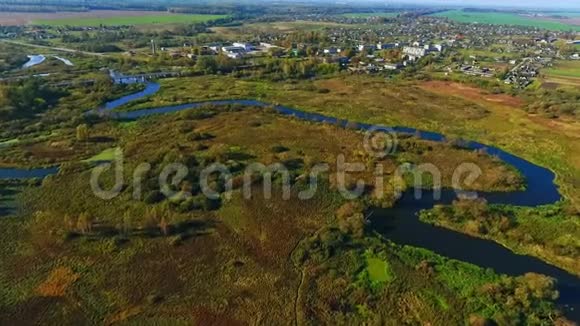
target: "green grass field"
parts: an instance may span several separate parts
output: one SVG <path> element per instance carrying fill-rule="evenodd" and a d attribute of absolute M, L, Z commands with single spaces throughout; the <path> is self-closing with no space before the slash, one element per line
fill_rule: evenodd
<path fill-rule="evenodd" d="M 131 16 L 122 16 L 103 18 L 69 18 L 57 19 L 37 20 L 32 23 L 38 25 L 61 26 L 65 25 L 74 26 L 89 26 L 110 25 L 140 25 L 163 24 L 168 24 L 197 23 L 209 21 L 227 17 L 226 15 L 200 15 L 178 14 L 160 14 L 155 15 Z"/>
<path fill-rule="evenodd" d="M 446 17 L 452 20 L 463 23 L 477 23 L 486 24 L 509 25 L 517 25 L 530 27 L 534 27 L 552 30 L 564 30 L 566 31 L 571 30 L 580 31 L 580 26 L 575 26 L 553 21 L 548 21 L 519 16 L 515 14 L 509 13 L 481 12 L 467 12 L 460 10 L 448 10 L 450 11 L 441 12 L 431 15 L 437 17 Z"/>
<path fill-rule="evenodd" d="M 580 61 L 561 61 L 556 63 L 554 67 L 544 70 L 543 73 L 545 76 L 545 85 L 558 85 L 558 87 L 571 87 L 576 88 L 580 86 Z"/>
<path fill-rule="evenodd" d="M 576 78 L 580 78 L 580 61 L 566 61 L 562 62 L 558 62 L 553 68 L 546 70 L 546 74 L 549 76 L 567 77 Z"/>
<path fill-rule="evenodd" d="M 367 257 L 367 270 L 369 277 L 372 282 L 383 283 L 387 283 L 393 280 L 394 276 L 392 272 L 389 263 L 379 258 Z"/>
<path fill-rule="evenodd" d="M 107 161 L 111 161 L 113 160 L 115 156 L 116 148 L 111 148 L 105 150 L 98 154 L 84 161 L 84 162 L 91 163 L 102 162 Z"/>
<path fill-rule="evenodd" d="M 517 53 L 509 52 L 494 52 L 494 51 L 490 49 L 486 50 L 482 49 L 461 49 L 460 51 L 462 55 L 466 57 L 475 56 L 479 59 L 485 58 L 494 59 L 499 59 L 503 57 L 510 59 L 516 58 L 519 56 Z"/>
<path fill-rule="evenodd" d="M 400 13 L 396 12 L 377 12 L 375 13 L 349 13 L 341 15 L 341 16 L 349 18 L 361 18 L 380 17 L 385 17 L 389 18 L 391 17 L 395 17 Z"/>

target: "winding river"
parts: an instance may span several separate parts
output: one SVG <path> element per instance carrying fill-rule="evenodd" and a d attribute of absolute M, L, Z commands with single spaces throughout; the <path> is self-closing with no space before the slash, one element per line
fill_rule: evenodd
<path fill-rule="evenodd" d="M 420 222 L 418 215 L 419 211 L 432 208 L 435 204 L 450 204 L 457 196 L 453 190 L 444 190 L 440 199 L 436 201 L 431 192 L 425 191 L 421 199 L 415 199 L 414 191 L 407 191 L 392 209 L 375 209 L 371 223 L 374 230 L 396 243 L 425 248 L 447 257 L 471 263 L 486 268 L 491 268 L 500 273 L 516 276 L 531 272 L 540 273 L 557 279 L 560 296 L 558 302 L 569 319 L 580 320 L 580 278 L 534 257 L 516 254 L 494 242 L 475 238 L 443 228 Z M 468 141 L 465 146 L 470 149 L 477 150 L 482 149 L 518 169 L 526 180 L 527 186 L 524 191 L 478 193 L 478 197 L 483 197 L 491 204 L 506 204 L 532 207 L 555 203 L 561 199 L 558 189 L 554 182 L 555 173 L 495 147 Z M 272 107 L 283 115 L 294 116 L 304 120 L 346 125 L 346 121 L 314 113 L 310 113 L 283 106 L 277 106 L 254 100 L 217 100 L 146 109 L 128 112 L 120 112 L 115 115 L 121 119 L 137 119 L 152 115 L 173 113 L 210 104 L 215 105 L 235 104 L 245 106 Z M 27 170 L 21 169 L 0 169 L 0 179 L 13 178 L 40 178 L 58 172 L 57 168 Z M 158 83 L 148 83 L 143 91 L 122 97 L 106 104 L 102 110 L 109 111 L 135 100 L 154 94 L 161 88 Z M 404 127 L 390 127 L 396 132 L 410 134 L 418 134 L 422 139 L 434 141 L 444 141 L 445 137 L 441 134 Z M 376 126 L 362 123 L 358 125 L 362 131 L 372 128 L 389 128 L 384 126 Z"/>

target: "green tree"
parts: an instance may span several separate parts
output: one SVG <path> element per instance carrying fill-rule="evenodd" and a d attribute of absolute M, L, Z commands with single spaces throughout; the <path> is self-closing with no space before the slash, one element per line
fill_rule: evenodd
<path fill-rule="evenodd" d="M 207 74 L 212 74 L 216 73 L 218 69 L 218 65 L 215 57 L 211 56 L 200 56 L 198 58 L 195 66 L 196 70 L 203 72 Z"/>

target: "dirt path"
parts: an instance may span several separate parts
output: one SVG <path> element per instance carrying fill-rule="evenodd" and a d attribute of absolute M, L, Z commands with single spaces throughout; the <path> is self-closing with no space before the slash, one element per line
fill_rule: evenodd
<path fill-rule="evenodd" d="M 303 291 L 302 288 L 304 286 L 306 278 L 306 268 L 301 266 L 294 265 L 295 269 L 299 269 L 301 277 L 300 278 L 300 282 L 296 289 L 296 293 L 294 299 L 294 309 L 295 313 L 293 325 L 298 326 L 304 324 L 300 320 L 300 311 L 299 313 L 300 301 L 301 295 Z M 290 262 L 293 264 L 292 257 L 297 248 L 299 248 L 304 241 L 314 236 L 319 236 L 320 232 L 326 229 L 329 225 L 325 225 L 312 234 L 307 235 L 299 241 L 296 245 L 291 251 L 289 257 Z"/>

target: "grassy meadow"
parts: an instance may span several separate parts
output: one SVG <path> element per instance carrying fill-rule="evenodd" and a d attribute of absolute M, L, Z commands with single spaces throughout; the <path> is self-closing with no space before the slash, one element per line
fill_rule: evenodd
<path fill-rule="evenodd" d="M 525 17 L 512 13 L 486 12 L 468 12 L 461 10 L 450 10 L 431 15 L 437 17 L 445 17 L 461 23 L 476 23 L 485 24 L 508 25 L 516 25 L 529 27 L 533 27 L 551 30 L 568 31 L 580 31 L 580 26 L 562 23 L 563 22 L 541 20 L 529 17 Z"/>
<path fill-rule="evenodd" d="M 182 103 L 214 99 L 237 98 L 252 98 L 291 106 L 311 112 L 316 112 L 355 121 L 387 125 L 400 125 L 441 132 L 453 138 L 474 139 L 481 142 L 498 146 L 510 152 L 553 170 L 557 175 L 556 181 L 565 199 L 562 219 L 573 222 L 575 212 L 580 206 L 580 188 L 577 183 L 580 178 L 580 143 L 578 139 L 580 126 L 573 122 L 558 122 L 545 118 L 529 115 L 522 109 L 525 102 L 521 99 L 504 94 L 494 95 L 466 85 L 434 81 L 421 83 L 393 82 L 359 77 L 337 78 L 291 84 L 242 80 L 226 77 L 196 77 L 185 83 L 181 80 L 164 80 L 161 91 L 142 103 L 135 103 L 126 110 L 183 102 Z M 514 246 L 514 242 L 507 242 L 507 246 L 515 250 L 543 258 L 548 256 L 535 241 L 529 247 Z M 544 227 L 540 219 L 532 219 L 525 227 L 540 231 Z M 554 255 L 549 260 L 574 272 L 579 272 L 565 264 L 560 264 L 561 260 Z M 565 223 L 559 223 L 559 234 L 566 234 L 568 229 Z M 503 242 L 500 237 L 491 236 L 494 240 Z M 523 222 L 515 228 L 524 228 Z"/>
<path fill-rule="evenodd" d="M 507 95 L 488 94 L 475 88 L 455 83 L 434 82 L 430 83 L 386 82 L 381 78 L 358 77 L 341 77 L 314 81 L 290 83 L 279 83 L 268 81 L 244 80 L 227 77 L 204 76 L 187 79 L 163 80 L 161 91 L 154 96 L 123 108 L 127 110 L 215 99 L 241 98 L 257 99 L 276 104 L 283 104 L 311 112 L 316 112 L 353 121 L 387 125 L 398 125 L 439 132 L 451 137 L 476 140 L 485 143 L 495 145 L 538 164 L 549 168 L 556 172 L 562 193 L 575 207 L 580 207 L 580 189 L 577 185 L 580 177 L 580 143 L 576 140 L 580 132 L 580 126 L 575 122 L 568 123 L 530 116 L 521 109 L 526 104 L 523 100 Z"/>
<path fill-rule="evenodd" d="M 3 260 L 0 272 L 0 321 L 67 323 L 98 323 L 277 324 L 293 321 L 297 323 L 369 323 L 387 319 L 402 323 L 460 324 L 473 319 L 516 320 L 533 323 L 557 315 L 547 296 L 515 298 L 512 308 L 501 304 L 505 298 L 526 290 L 539 276 L 531 275 L 509 278 L 472 265 L 447 259 L 422 249 L 397 246 L 374 236 L 363 237 L 342 228 L 337 222 L 345 200 L 337 195 L 332 180 L 319 182 L 320 189 L 313 199 L 298 201 L 295 196 L 305 186 L 299 181 L 293 181 L 290 200 L 284 200 L 277 186 L 270 200 L 259 194 L 245 200 L 238 189 L 218 207 L 186 206 L 179 202 L 150 200 L 150 184 L 157 174 L 146 174 L 143 200 L 132 200 L 133 187 L 127 179 L 120 197 L 108 201 L 95 198 L 89 186 L 90 165 L 69 163 L 57 175 L 44 180 L 41 187 L 27 187 L 19 197 L 27 211 L 37 213 L 25 217 L 0 219 L 0 250 Z M 364 136 L 355 131 L 326 124 L 317 124 L 280 116 L 265 109 L 241 109 L 233 107 L 187 111 L 177 114 L 147 118 L 130 124 L 104 121 L 99 124 L 121 127 L 113 129 L 96 125 L 91 128 L 94 137 L 111 139 L 125 151 L 125 171 L 131 171 L 138 163 L 149 162 L 155 172 L 165 163 L 182 161 L 193 167 L 211 162 L 222 162 L 235 171 L 253 162 L 273 163 L 282 162 L 291 168 L 292 177 L 304 174 L 313 162 L 333 162 L 339 154 L 347 155 L 348 161 L 365 158 L 361 151 Z M 388 168 L 398 161 L 430 162 L 442 154 L 450 166 L 475 159 L 474 153 L 439 144 L 408 138 L 402 140 L 400 153 L 383 161 Z M 485 167 L 483 182 L 494 182 L 496 173 L 510 173 L 491 157 L 481 156 L 476 159 Z M 371 171 L 356 176 L 363 179 L 375 176 Z M 495 288 L 501 288 L 501 294 L 492 293 Z M 108 173 L 102 182 L 109 184 Z"/>
<path fill-rule="evenodd" d="M 164 24 L 191 24 L 204 22 L 227 17 L 224 15 L 175 14 L 144 14 L 139 16 L 128 15 L 128 16 L 97 17 L 93 18 L 89 17 L 78 18 L 72 17 L 68 18 L 42 19 L 36 19 L 31 23 L 35 25 L 62 26 L 93 26 L 97 27 L 101 25 L 117 26 L 124 25 L 141 25 Z"/>

